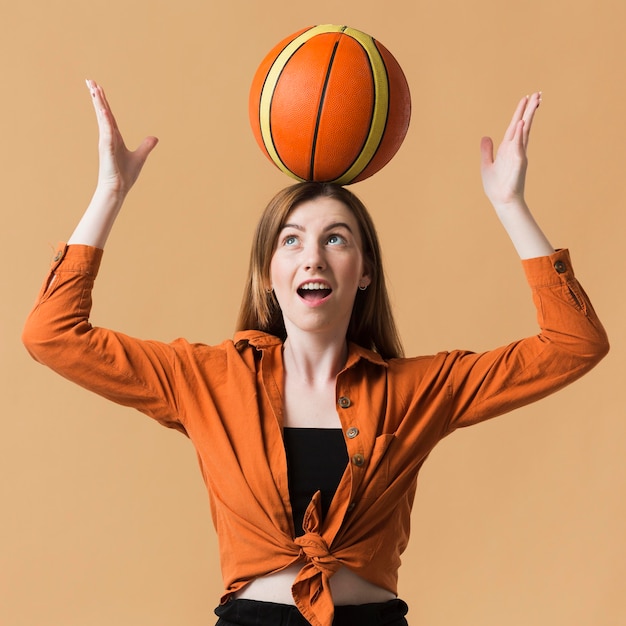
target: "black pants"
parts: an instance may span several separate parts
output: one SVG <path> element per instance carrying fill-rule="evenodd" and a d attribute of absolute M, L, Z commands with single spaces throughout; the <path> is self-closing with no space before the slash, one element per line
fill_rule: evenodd
<path fill-rule="evenodd" d="M 219 616 L 216 626 L 310 626 L 308 621 L 304 618 L 295 606 L 242 599 L 236 599 L 216 608 L 214 613 Z M 398 598 L 389 602 L 347 606 L 335 606 L 335 615 L 332 626 L 408 626 L 405 616 L 408 610 L 406 603 Z"/>

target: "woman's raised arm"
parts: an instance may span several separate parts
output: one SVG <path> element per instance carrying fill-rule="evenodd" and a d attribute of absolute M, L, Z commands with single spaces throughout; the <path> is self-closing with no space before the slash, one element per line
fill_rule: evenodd
<path fill-rule="evenodd" d="M 103 90 L 96 82 L 88 80 L 87 85 L 90 91 L 97 119 L 99 134 L 99 161 L 98 180 L 96 190 L 87 209 L 70 238 L 67 244 L 80 244 L 103 248 L 116 218 L 128 193 L 137 179 L 148 156 L 158 142 L 157 137 L 147 136 L 135 151 L 128 150 L 125 144 Z"/>

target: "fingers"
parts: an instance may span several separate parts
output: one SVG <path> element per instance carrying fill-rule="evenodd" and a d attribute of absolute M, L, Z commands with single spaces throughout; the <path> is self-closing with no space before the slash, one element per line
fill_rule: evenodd
<path fill-rule="evenodd" d="M 525 95 L 525 97 L 521 99 L 516 108 L 510 123 L 505 133 L 504 140 L 507 141 L 513 141 L 515 137 L 518 127 L 520 120 L 522 120 L 527 107 L 529 97 Z"/>
<path fill-rule="evenodd" d="M 522 118 L 524 123 L 522 131 L 522 144 L 525 150 L 528 145 L 529 137 L 532 124 L 536 112 L 541 103 L 542 97 L 542 92 L 536 92 L 526 98 L 526 104 Z"/>
<path fill-rule="evenodd" d="M 88 79 L 86 82 L 92 96 L 93 104 L 99 121 L 107 121 L 113 131 L 119 132 L 117 122 L 106 97 L 104 90 L 101 86 L 94 81 Z"/>
<path fill-rule="evenodd" d="M 113 136 L 119 133 L 116 121 L 113 115 L 103 90 L 95 81 L 87 80 L 86 83 L 92 97 L 92 101 L 94 108 L 101 138 L 108 142 L 112 140 Z"/>
<path fill-rule="evenodd" d="M 542 92 L 536 92 L 531 95 L 525 97 L 521 99 L 516 108 L 510 123 L 505 133 L 504 142 L 509 141 L 515 143 L 523 152 L 527 149 L 532 123 L 537 109 L 541 103 L 542 99 Z"/>
<path fill-rule="evenodd" d="M 144 163 L 150 153 L 158 143 L 158 138 L 151 136 L 147 136 L 143 141 L 137 149 L 135 153 L 139 158 Z"/>
<path fill-rule="evenodd" d="M 92 101 L 97 114 L 103 111 L 110 110 L 108 104 L 104 95 L 103 89 L 94 81 L 90 80 L 86 80 L 86 83 L 92 97 Z"/>
<path fill-rule="evenodd" d="M 480 146 L 481 156 L 481 167 L 485 167 L 493 164 L 493 140 L 489 137 L 482 137 Z"/>

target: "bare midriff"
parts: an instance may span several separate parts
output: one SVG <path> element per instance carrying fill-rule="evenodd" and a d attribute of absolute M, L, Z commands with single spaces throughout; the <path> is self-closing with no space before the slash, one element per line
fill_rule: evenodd
<path fill-rule="evenodd" d="M 371 583 L 354 573 L 346 567 L 342 567 L 330 580 L 330 585 L 335 606 L 385 602 L 396 598 L 393 593 Z M 301 568 L 299 565 L 293 565 L 281 571 L 254 580 L 236 594 L 235 598 L 294 605 L 294 601 L 292 595 L 291 588 Z"/>

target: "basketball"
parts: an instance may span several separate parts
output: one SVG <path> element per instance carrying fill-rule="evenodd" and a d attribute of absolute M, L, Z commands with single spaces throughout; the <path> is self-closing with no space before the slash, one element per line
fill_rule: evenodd
<path fill-rule="evenodd" d="M 300 181 L 331 182 L 342 185 L 358 182 L 371 176 L 387 164 L 400 148 L 408 129 L 411 111 L 411 102 L 408 83 L 398 62 L 382 44 L 363 32 L 345 26 L 333 25 L 319 25 L 300 30 L 277 44 L 262 61 L 252 81 L 249 100 L 250 123 L 257 142 L 266 156 L 283 172 Z"/>

